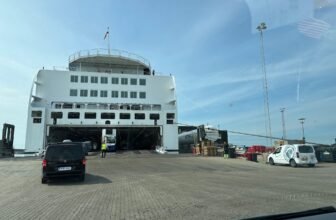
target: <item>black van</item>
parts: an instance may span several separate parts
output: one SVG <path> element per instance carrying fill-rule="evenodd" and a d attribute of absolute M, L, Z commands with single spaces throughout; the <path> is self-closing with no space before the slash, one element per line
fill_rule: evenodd
<path fill-rule="evenodd" d="M 47 146 L 45 154 L 42 163 L 42 184 L 46 183 L 49 179 L 55 177 L 78 176 L 82 182 L 85 180 L 85 172 L 86 162 L 85 153 L 81 144 L 82 143 L 78 143 L 69 142 L 65 143 L 51 144 Z"/>

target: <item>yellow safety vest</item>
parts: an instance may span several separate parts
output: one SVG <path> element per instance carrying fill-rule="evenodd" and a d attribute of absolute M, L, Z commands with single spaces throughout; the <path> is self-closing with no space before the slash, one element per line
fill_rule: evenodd
<path fill-rule="evenodd" d="M 102 150 L 106 150 L 107 146 L 106 144 L 102 144 L 101 149 Z"/>

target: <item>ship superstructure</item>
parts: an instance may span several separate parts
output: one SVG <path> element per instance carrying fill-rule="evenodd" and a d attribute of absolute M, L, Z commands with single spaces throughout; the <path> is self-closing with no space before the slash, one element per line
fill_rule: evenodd
<path fill-rule="evenodd" d="M 137 55 L 125 51 L 96 49 L 95 50 L 81 51 L 69 56 L 69 64 L 67 70 L 60 70 L 54 69 L 50 70 L 44 69 L 39 70 L 33 82 L 29 101 L 26 140 L 26 152 L 39 152 L 49 143 L 59 142 L 68 139 L 75 141 L 91 141 L 97 150 L 101 143 L 102 130 L 111 129 L 116 130 L 117 150 L 154 149 L 159 146 L 168 152 L 178 152 L 177 111 L 175 81 L 173 76 L 157 74 L 151 68 L 149 61 Z"/>

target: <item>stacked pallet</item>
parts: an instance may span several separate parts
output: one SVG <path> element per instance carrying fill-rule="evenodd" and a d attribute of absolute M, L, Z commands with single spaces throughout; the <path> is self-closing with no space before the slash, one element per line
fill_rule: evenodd
<path fill-rule="evenodd" d="M 212 141 L 208 141 L 207 140 L 203 141 L 198 144 L 194 145 L 194 147 L 192 149 L 193 154 L 195 155 L 212 156 L 216 156 L 217 154 L 217 148 Z"/>
<path fill-rule="evenodd" d="M 201 153 L 201 148 L 199 144 L 198 144 L 194 145 L 194 147 L 192 149 L 193 154 L 196 155 L 200 155 Z"/>
<path fill-rule="evenodd" d="M 208 156 L 208 147 L 204 146 L 202 149 L 203 155 L 204 156 Z"/>
<path fill-rule="evenodd" d="M 213 146 L 205 146 L 205 148 L 204 146 L 202 150 L 203 152 L 203 156 L 216 156 L 217 152 L 217 148 Z"/>
<path fill-rule="evenodd" d="M 196 146 L 196 155 L 200 155 L 201 153 L 201 148 L 198 146 Z"/>

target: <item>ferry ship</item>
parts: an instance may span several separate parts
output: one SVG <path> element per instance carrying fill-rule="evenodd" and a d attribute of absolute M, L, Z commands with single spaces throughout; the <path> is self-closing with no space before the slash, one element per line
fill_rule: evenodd
<path fill-rule="evenodd" d="M 39 70 L 33 81 L 29 99 L 25 152 L 41 152 L 48 143 L 60 142 L 65 140 L 78 141 L 91 141 L 95 149 L 99 150 L 102 142 L 102 133 L 111 130 L 115 131 L 116 145 L 116 150 L 153 150 L 157 148 L 169 153 L 178 153 L 178 135 L 176 89 L 175 78 L 171 75 L 156 74 L 148 60 L 140 56 L 126 51 L 105 49 L 90 50 L 80 51 L 70 56 L 68 67 L 62 70 L 56 68 Z"/>

